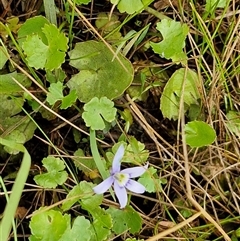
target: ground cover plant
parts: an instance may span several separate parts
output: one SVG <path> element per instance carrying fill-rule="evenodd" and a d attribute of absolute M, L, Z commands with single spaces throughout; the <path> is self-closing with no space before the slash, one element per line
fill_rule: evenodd
<path fill-rule="evenodd" d="M 0 0 L 0 192 L 0 240 L 61 241 L 93 241 L 116 240 L 136 241 L 179 240 L 238 240 L 240 236 L 240 210 L 239 206 L 240 116 L 240 2 L 236 0 L 208 0 L 204 1 L 186 0 L 50 0 L 36 1 Z"/>

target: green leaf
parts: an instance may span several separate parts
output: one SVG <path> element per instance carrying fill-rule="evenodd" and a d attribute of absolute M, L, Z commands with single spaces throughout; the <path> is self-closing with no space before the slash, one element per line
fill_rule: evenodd
<path fill-rule="evenodd" d="M 157 171 L 157 169 L 150 167 L 138 180 L 138 182 L 145 186 L 147 192 L 152 193 L 156 192 L 160 192 L 162 188 L 161 189 L 161 184 L 166 182 L 163 180 L 158 178 Z"/>
<path fill-rule="evenodd" d="M 74 91 L 70 91 L 70 93 L 66 96 L 63 97 L 61 107 L 60 105 L 60 109 L 67 109 L 67 108 L 72 106 L 76 101 L 77 99 L 77 95 L 76 90 L 72 90 Z"/>
<path fill-rule="evenodd" d="M 132 13 L 138 12 L 142 10 L 149 5 L 152 1 L 153 0 L 130 0 L 132 1 L 126 0 L 111 0 L 112 5 L 113 4 L 117 4 L 117 6 L 118 10 L 122 13 L 125 12 L 129 14 L 134 14 Z"/>
<path fill-rule="evenodd" d="M 5 39 L 6 41 L 6 37 L 7 38 L 9 34 L 8 30 L 10 30 L 12 32 L 16 34 L 16 33 L 20 26 L 19 21 L 19 19 L 20 18 L 11 16 L 9 17 L 4 21 L 5 23 L 5 24 L 4 26 L 3 21 L 0 21 L 0 35 L 4 41 Z"/>
<path fill-rule="evenodd" d="M 240 239 L 240 228 L 237 228 L 235 232 L 236 233 L 236 237 L 239 237 Z"/>
<path fill-rule="evenodd" d="M 132 98 L 136 101 L 141 101 L 146 102 L 149 95 L 149 92 L 147 91 L 145 91 L 147 87 L 147 82 L 148 82 L 145 74 L 141 73 L 140 73 L 135 76 L 135 77 L 132 84 L 126 91 L 130 96 Z"/>
<path fill-rule="evenodd" d="M 83 209 L 88 210 L 92 209 L 98 206 L 102 203 L 103 197 L 102 195 L 95 195 L 93 192 L 93 187 L 96 186 L 91 183 L 84 181 L 83 180 L 80 184 L 81 189 L 83 190 L 84 194 L 83 198 L 81 198 L 81 205 Z"/>
<path fill-rule="evenodd" d="M 37 127 L 35 123 L 29 118 L 27 118 L 25 117 L 24 121 L 21 122 L 21 125 L 19 122 L 17 127 L 16 129 L 20 131 L 24 134 L 26 141 L 28 141 L 32 138 Z M 21 118 L 23 118 L 22 115 Z"/>
<path fill-rule="evenodd" d="M 95 178 L 98 177 L 98 172 L 97 167 L 93 158 L 94 157 L 86 157 L 82 149 L 78 149 L 74 154 L 74 156 L 73 160 L 75 165 L 79 170 L 83 171 L 85 175 L 91 178 Z M 101 160 L 104 162 L 104 166 L 106 164 L 104 159 Z"/>
<path fill-rule="evenodd" d="M 7 117 L 9 117 L 17 114 L 21 112 L 22 111 L 22 107 L 24 103 L 24 98 L 20 97 L 9 97 L 9 95 L 1 95 L 0 93 L 0 120 L 4 119 Z"/>
<path fill-rule="evenodd" d="M 63 216 L 61 212 L 53 210 L 49 210 L 43 211 L 47 208 L 41 208 L 37 211 L 33 213 L 35 214 L 31 219 L 30 224 L 31 234 L 32 234 L 29 239 L 31 241 L 59 241 L 64 233 L 70 225 L 70 215 L 66 214 L 64 215 Z"/>
<path fill-rule="evenodd" d="M 103 198 L 103 195 L 94 195 L 93 190 L 92 190 L 94 185 L 91 183 L 84 181 L 83 181 L 78 184 L 79 185 L 74 186 L 67 196 L 65 201 L 63 203 L 61 208 L 65 211 L 69 210 L 76 202 L 80 201 L 81 204 L 83 208 L 87 210 L 90 208 L 92 209 L 99 206 L 102 202 Z"/>
<path fill-rule="evenodd" d="M 25 117 L 18 115 L 16 115 L 12 117 L 8 117 L 0 119 L 0 125 L 1 127 L 0 134 L 2 134 L 1 130 L 9 132 L 8 131 L 9 128 L 14 128 L 14 130 L 18 130 L 23 133 L 24 133 L 25 137 L 25 138 L 27 141 L 31 139 L 36 128 L 36 125 L 29 119 Z"/>
<path fill-rule="evenodd" d="M 187 24 L 182 24 L 173 20 L 165 19 L 164 18 L 161 22 L 157 23 L 157 30 L 159 30 L 163 37 L 162 41 L 158 43 L 151 42 L 150 44 L 153 49 L 154 52 L 158 54 L 163 58 L 170 59 L 174 62 L 179 62 L 186 63 L 187 56 L 186 55 L 183 51 L 183 49 L 185 45 L 185 40 L 189 30 Z"/>
<path fill-rule="evenodd" d="M 51 120 L 52 120 L 56 119 L 56 115 L 52 113 L 46 109 L 44 108 L 40 108 L 39 110 L 38 108 L 38 112 L 42 115 L 43 118 L 50 121 Z M 58 111 L 58 106 L 50 106 L 46 101 L 46 105 L 51 108 L 56 112 Z"/>
<path fill-rule="evenodd" d="M 234 232 L 231 236 L 231 241 L 238 241 L 239 240 L 236 234 Z"/>
<path fill-rule="evenodd" d="M 35 17 L 34 17 L 27 19 L 18 31 L 18 41 L 21 46 L 22 46 L 22 44 L 26 39 L 28 36 L 32 36 L 34 35 L 39 36 L 45 45 L 47 45 L 47 39 L 45 35 L 42 30 L 45 24 L 50 24 L 50 23 L 45 17 L 41 16 L 37 16 Z"/>
<path fill-rule="evenodd" d="M 116 28 L 118 28 L 121 24 L 120 20 L 119 22 L 119 17 L 115 14 L 111 14 L 111 16 L 107 13 L 100 12 L 97 16 L 97 18 L 95 22 L 96 27 L 102 34 L 107 40 L 119 41 L 120 38 L 121 40 L 122 35 L 120 31 L 121 30 Z M 118 29 L 116 30 L 114 29 Z M 111 35 L 108 35 L 109 34 Z"/>
<path fill-rule="evenodd" d="M 185 200 L 184 200 L 180 198 L 176 198 L 174 201 L 174 203 L 178 208 L 178 209 L 184 218 L 188 218 L 193 215 L 192 211 L 190 210 L 188 206 L 186 206 L 186 204 Z"/>
<path fill-rule="evenodd" d="M 29 66 L 33 67 L 37 69 L 43 69 L 45 65 L 47 58 L 47 56 L 48 46 L 43 43 L 41 39 L 38 35 L 31 35 L 29 36 L 28 36 L 22 46 L 22 47 L 24 51 L 27 56 L 26 60 L 27 59 Z"/>
<path fill-rule="evenodd" d="M 82 115 L 82 117 L 84 120 L 86 124 L 86 126 L 91 127 L 92 130 L 102 130 L 106 127 L 105 126 L 104 120 L 108 122 L 111 122 L 115 120 L 116 112 L 116 108 L 114 108 L 114 104 L 112 101 L 105 97 L 101 97 L 100 99 L 96 97 L 95 96 L 92 100 L 84 105 L 84 111 Z"/>
<path fill-rule="evenodd" d="M 198 104 L 191 104 L 189 107 L 188 111 L 187 116 L 189 120 L 189 121 L 198 120 L 204 119 L 204 113 L 202 111 L 202 106 Z"/>
<path fill-rule="evenodd" d="M 59 82 L 55 83 L 50 84 L 49 91 L 47 94 L 47 99 L 46 99 L 50 105 L 51 105 L 55 104 L 58 100 L 62 100 L 63 98 L 63 93 L 62 93 L 64 86 L 63 88 L 63 83 Z"/>
<path fill-rule="evenodd" d="M 108 33 L 112 31 L 120 25 L 122 23 L 119 21 L 119 17 L 115 14 L 112 14 L 110 17 L 109 14 L 102 12 L 100 12 L 97 16 L 97 18 L 95 22 L 96 27 L 100 30 L 105 32 Z"/>
<path fill-rule="evenodd" d="M 42 162 L 45 165 L 43 165 L 47 170 L 49 172 L 42 174 L 37 175 L 34 177 L 34 181 L 39 185 L 45 188 L 56 188 L 58 184 L 59 185 L 62 185 L 67 179 L 68 175 L 66 171 L 64 171 L 65 167 L 64 163 L 61 159 L 49 156 L 49 157 L 43 159 Z"/>
<path fill-rule="evenodd" d="M 180 212 L 184 218 L 188 218 L 192 216 L 193 214 L 191 210 L 186 209 L 182 209 Z"/>
<path fill-rule="evenodd" d="M 51 24 L 45 24 L 43 28 L 42 27 L 42 32 L 45 36 L 47 40 L 47 44 L 43 42 L 42 38 L 38 35 L 29 35 L 23 43 L 22 47 L 24 51 L 27 56 L 26 58 L 28 62 L 29 66 L 33 67 L 37 69 L 44 69 L 51 70 L 59 68 L 65 60 L 65 53 L 68 47 L 67 44 L 68 40 L 63 33 L 60 32 L 55 25 Z"/>
<path fill-rule="evenodd" d="M 69 228 L 67 229 L 59 241 L 90 241 L 94 233 L 93 229 L 90 223 L 86 218 L 82 216 L 78 216 L 74 221 L 73 225 L 71 229 Z"/>
<path fill-rule="evenodd" d="M 236 136 L 240 137 L 240 113 L 235 111 L 230 111 L 226 114 L 227 120 L 226 124 L 229 130 L 235 134 L 236 134 Z"/>
<path fill-rule="evenodd" d="M 127 231 L 128 229 L 131 234 L 134 234 L 138 232 L 139 232 L 142 226 L 142 220 L 139 214 L 130 206 L 125 206 L 127 207 L 123 209 L 125 210 L 121 210 L 114 208 L 110 207 L 107 211 L 112 217 L 113 221 L 113 226 L 112 230 L 117 234 L 121 234 Z"/>
<path fill-rule="evenodd" d="M 8 74 L 0 75 L 0 94 L 10 94 L 18 92 L 23 92 L 22 88 L 13 80 L 13 78 L 15 79 L 26 88 L 30 87 L 32 82 L 27 78 L 24 74 L 18 73 L 16 71 Z"/>
<path fill-rule="evenodd" d="M 186 137 L 186 143 L 192 147 L 200 147 L 209 145 L 216 139 L 216 135 L 215 131 L 211 126 L 204 122 L 200 121 L 193 121 L 186 124 L 184 129 Z"/>
<path fill-rule="evenodd" d="M 225 7 L 227 4 L 227 0 L 206 0 L 206 4 L 205 9 L 206 12 L 212 14 L 216 11 L 216 8 L 225 8 Z"/>
<path fill-rule="evenodd" d="M 133 79 L 134 70 L 132 65 L 129 60 L 124 57 L 120 54 L 118 54 L 119 61 L 116 57 L 115 59 L 113 54 L 104 43 L 100 42 L 92 41 L 84 41 L 86 42 L 77 43 L 72 51 L 68 52 L 71 59 L 70 65 L 80 70 L 80 72 L 71 78 L 67 85 L 72 90 L 76 90 L 79 100 L 83 102 L 87 102 L 96 97 L 100 98 L 102 97 L 106 97 L 110 99 L 113 99 L 121 96 L 131 83 Z"/>
<path fill-rule="evenodd" d="M 10 116 L 5 116 L 5 119 L 4 117 L 0 118 L 0 124 L 1 128 L 0 129 L 0 137 L 5 131 L 10 132 L 7 130 L 16 126 L 21 122 L 23 117 L 19 115 L 14 115 L 16 116 L 8 117 Z"/>
<path fill-rule="evenodd" d="M 51 83 L 49 89 L 48 88 L 49 92 L 47 94 L 47 99 L 46 99 L 50 105 L 54 105 L 57 101 L 62 101 L 62 103 L 60 107 L 60 109 L 66 109 L 72 105 L 76 100 L 77 98 L 76 91 L 74 90 L 70 92 L 67 96 L 63 96 L 62 90 L 63 92 L 64 87 L 62 82 L 58 82 L 56 83 Z"/>
<path fill-rule="evenodd" d="M 81 5 L 82 4 L 87 4 L 91 2 L 91 0 L 75 0 L 75 4 Z"/>
<path fill-rule="evenodd" d="M 179 115 L 179 111 L 180 101 L 182 97 L 185 105 L 184 111 L 186 112 L 189 108 L 191 104 L 198 104 L 197 100 L 201 97 L 198 90 L 200 87 L 200 81 L 198 75 L 193 71 L 189 69 L 181 68 L 174 72 L 174 73 L 169 80 L 166 85 L 164 89 L 161 97 L 161 101 L 160 108 L 164 117 L 175 120 L 177 120 Z"/>
<path fill-rule="evenodd" d="M 130 130 L 129 129 L 133 122 L 133 117 L 131 111 L 127 108 L 125 108 L 124 111 L 120 111 L 121 116 L 121 120 L 122 119 L 126 122 L 125 125 L 124 129 L 126 133 Z M 121 141 L 121 139 L 118 140 Z"/>
<path fill-rule="evenodd" d="M 23 144 L 29 140 L 33 137 L 36 126 L 30 119 L 24 118 L 21 116 L 12 116 L 14 117 L 9 117 L 1 119 L 0 120 L 0 125 L 2 130 L 7 132 L 8 134 L 8 128 L 12 129 L 10 133 L 5 137 L 8 140 L 12 140 L 16 142 L 17 143 Z M 19 153 L 19 150 L 9 147 L 5 146 L 4 149 L 10 154 L 15 154 Z M 0 129 L 0 133 L 1 135 L 1 131 Z"/>
<path fill-rule="evenodd" d="M 55 71 L 46 71 L 46 78 L 49 83 L 63 82 L 66 77 L 67 77 L 64 71 L 60 68 L 58 69 L 53 70 Z"/>
<path fill-rule="evenodd" d="M 89 208 L 88 210 L 91 214 L 93 217 L 93 222 L 92 224 L 95 231 L 96 235 L 95 239 L 91 240 L 92 241 L 99 240 L 97 241 L 102 241 L 107 240 L 111 233 L 112 224 L 112 220 L 111 215 L 107 213 L 105 209 L 101 209 L 100 207 L 96 207 L 96 208 L 90 210 Z"/>
<path fill-rule="evenodd" d="M 58 69 L 65 60 L 65 53 L 68 48 L 68 44 L 67 46 L 68 41 L 67 37 L 61 32 L 59 30 L 56 26 L 52 24 L 48 25 L 46 24 L 43 29 L 43 33 L 44 33 L 48 41 L 48 46 L 49 46 L 47 58 L 45 68 L 48 70 Z"/>
<path fill-rule="evenodd" d="M 8 53 L 7 53 L 5 48 L 1 46 L 0 47 L 0 70 L 3 68 L 6 63 L 8 59 Z M 1 87 L 0 89 L 1 91 Z"/>
<path fill-rule="evenodd" d="M 146 162 L 149 156 L 149 151 L 145 149 L 145 144 L 137 140 L 135 137 L 131 136 L 128 138 L 129 144 L 125 150 L 125 154 L 122 160 L 122 162 L 132 163 L 136 165 L 137 164 L 142 164 Z"/>
<path fill-rule="evenodd" d="M 130 144 L 128 145 L 124 142 L 119 142 L 115 144 L 112 148 L 112 152 L 108 152 L 106 153 L 108 160 L 113 160 L 113 158 L 119 147 L 119 146 L 123 144 L 125 149 L 124 155 L 121 161 L 121 162 L 130 163 L 137 165 L 145 163 L 149 156 L 149 151 L 145 149 L 145 145 L 142 143 L 136 140 L 135 137 L 129 137 L 129 142 Z"/>
<path fill-rule="evenodd" d="M 129 238 L 128 238 L 124 241 L 145 241 L 143 239 Z"/>
<path fill-rule="evenodd" d="M 13 132 L 12 130 L 10 134 L 5 137 L 6 140 L 13 141 L 20 144 L 24 144 L 26 140 L 26 139 L 23 133 L 18 130 L 13 130 Z M 9 152 L 7 153 L 15 155 L 19 153 L 19 150 L 16 150 L 10 147 L 6 146 L 4 148 L 6 152 Z"/>
<path fill-rule="evenodd" d="M 94 231 L 91 224 L 86 218 L 82 216 L 78 216 L 74 221 L 71 228 L 71 218 L 69 214 L 62 215 L 62 213 L 58 211 L 54 210 L 49 210 L 43 211 L 47 208 L 41 208 L 35 212 L 31 220 L 30 225 L 31 232 L 32 234 L 29 239 L 31 241 L 65 241 L 69 240 L 74 241 L 91 241 L 94 234 Z"/>
<path fill-rule="evenodd" d="M 82 135 L 80 131 L 75 129 L 74 127 L 72 130 L 72 132 L 75 143 L 78 143 L 76 144 L 80 143 L 80 142 L 82 139 Z M 78 168 L 78 164 L 77 166 L 78 163 L 76 162 L 75 164 Z M 83 142 L 87 139 L 83 138 Z M 83 155 L 84 157 L 84 154 Z M 74 162 L 74 159 L 73 160 Z"/>

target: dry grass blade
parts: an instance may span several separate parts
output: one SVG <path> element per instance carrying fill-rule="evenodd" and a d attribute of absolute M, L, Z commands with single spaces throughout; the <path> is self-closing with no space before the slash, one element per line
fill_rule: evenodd
<path fill-rule="evenodd" d="M 105 40 L 93 26 L 87 19 L 79 10 L 76 6 L 74 6 L 73 2 L 70 0 L 68 0 L 68 1 L 72 8 L 73 6 L 74 8 L 74 9 L 78 15 L 82 18 L 86 25 L 93 31 L 96 36 L 98 36 L 101 40 L 108 48 L 112 53 L 114 57 L 115 58 L 117 59 L 125 71 L 128 72 L 127 68 L 124 65 L 121 61 L 118 56 L 114 56 L 117 54 L 115 52 L 109 43 L 105 41 Z"/>
<path fill-rule="evenodd" d="M 186 146 L 186 142 L 185 144 L 183 140 L 183 144 L 184 156 L 180 153 L 175 150 L 175 152 L 177 152 L 180 157 L 182 157 L 185 163 L 185 168 L 181 167 L 184 169 L 185 173 L 185 183 L 187 192 L 187 196 L 189 200 L 193 205 L 196 209 L 198 209 L 203 216 L 216 227 L 217 230 L 222 234 L 225 239 L 225 240 L 229 241 L 231 240 L 230 238 L 218 223 L 206 212 L 193 197 L 192 195 L 191 182 L 192 177 L 190 177 L 190 171 L 188 162 L 188 158 Z M 158 152 L 160 152 L 159 147 L 167 153 L 177 162 L 179 161 L 165 148 L 158 142 L 156 137 L 155 136 L 155 132 L 152 128 L 147 122 L 143 116 L 129 96 L 127 96 L 127 100 L 131 103 L 131 108 L 141 121 L 142 122 L 142 126 L 155 143 L 158 150 Z M 161 140 L 165 142 L 165 144 L 169 145 L 162 137 Z M 151 239 L 154 240 L 158 240 L 156 239 Z M 180 162 L 179 165 L 181 166 Z M 172 146 L 171 149 L 173 148 Z"/>
<path fill-rule="evenodd" d="M 156 241 L 180 229 L 186 225 L 190 223 L 200 216 L 201 214 L 201 212 L 198 212 L 191 217 L 178 224 L 173 227 L 166 230 L 152 237 L 147 239 L 146 241 Z"/>
<path fill-rule="evenodd" d="M 87 135 L 88 137 L 89 135 L 90 134 L 80 128 L 74 124 L 70 122 L 70 121 L 63 117 L 47 106 L 41 101 L 37 98 L 28 90 L 14 78 L 13 77 L 14 82 L 15 82 L 27 93 L 36 101 L 43 107 L 50 112 L 65 122 L 79 131 Z M 109 144 L 99 139 L 98 140 L 98 141 L 106 145 L 107 146 L 109 146 Z"/>

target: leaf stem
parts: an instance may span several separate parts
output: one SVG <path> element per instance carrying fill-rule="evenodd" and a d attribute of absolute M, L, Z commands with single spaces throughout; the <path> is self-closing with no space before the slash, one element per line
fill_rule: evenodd
<path fill-rule="evenodd" d="M 90 129 L 90 145 L 92 154 L 96 165 L 103 179 L 104 179 L 108 178 L 110 174 L 109 171 L 106 170 L 102 160 L 99 154 L 97 146 L 96 135 L 95 130 Z M 116 201 L 113 191 L 111 187 L 109 190 L 112 197 L 113 197 L 114 201 Z"/>
<path fill-rule="evenodd" d="M 19 201 L 21 197 L 23 189 L 29 173 L 31 162 L 31 158 L 28 152 L 24 147 L 23 145 L 6 140 L 0 137 L 0 142 L 1 144 L 18 150 L 24 153 L 22 163 L 19 170 L 13 186 L 9 201 L 4 211 L 3 217 L 0 224 L 0 240 L 3 241 L 7 241 L 12 225 L 12 221 L 15 215 L 16 210 L 18 206 Z"/>
<path fill-rule="evenodd" d="M 92 154 L 97 167 L 103 179 L 107 179 L 105 178 L 109 177 L 109 172 L 107 171 L 106 170 L 102 160 L 101 159 L 101 158 L 98 151 L 96 139 L 96 135 L 95 130 L 90 129 L 90 145 Z"/>
<path fill-rule="evenodd" d="M 165 19 L 172 20 L 172 19 L 168 17 L 161 12 L 159 12 L 150 7 L 146 7 L 145 10 L 146 11 L 151 14 L 160 19 L 161 20 Z"/>

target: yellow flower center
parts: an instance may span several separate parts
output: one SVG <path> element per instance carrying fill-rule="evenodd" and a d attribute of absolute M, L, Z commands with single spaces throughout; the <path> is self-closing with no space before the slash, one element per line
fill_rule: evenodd
<path fill-rule="evenodd" d="M 126 185 L 129 180 L 129 174 L 123 173 L 116 173 L 114 176 L 114 177 L 117 181 L 120 187 L 124 187 Z"/>

